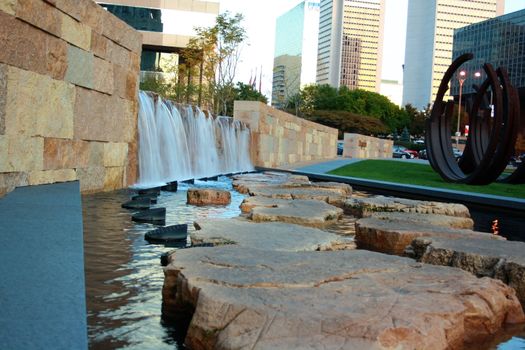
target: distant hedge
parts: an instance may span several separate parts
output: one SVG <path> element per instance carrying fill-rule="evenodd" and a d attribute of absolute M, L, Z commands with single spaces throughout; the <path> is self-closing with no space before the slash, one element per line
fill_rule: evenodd
<path fill-rule="evenodd" d="M 339 129 L 339 138 L 343 138 L 343 133 L 356 133 L 366 135 L 371 135 L 375 136 L 388 134 L 390 129 L 378 118 L 359 115 L 345 111 L 325 111 L 322 110 L 318 111 L 313 111 L 310 115 L 306 115 L 305 119 L 324 125 Z"/>

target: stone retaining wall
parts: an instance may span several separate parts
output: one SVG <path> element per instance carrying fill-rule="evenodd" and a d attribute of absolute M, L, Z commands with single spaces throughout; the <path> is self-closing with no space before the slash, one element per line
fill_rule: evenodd
<path fill-rule="evenodd" d="M 83 193 L 122 188 L 137 181 L 137 96 L 142 35 L 90 0 L 0 0 L 0 124 L 0 195 L 20 186 L 79 180 Z"/>
<path fill-rule="evenodd" d="M 235 101 L 234 108 L 234 118 L 249 125 L 251 132 L 251 152 L 254 165 L 265 167 L 275 167 L 307 161 L 317 160 L 332 159 L 336 157 L 337 147 L 337 129 L 314 123 L 273 108 L 260 102 L 248 101 Z"/>
<path fill-rule="evenodd" d="M 392 158 L 393 146 L 393 141 L 362 135 L 361 134 L 345 133 L 344 136 L 343 157 L 354 158 Z"/>

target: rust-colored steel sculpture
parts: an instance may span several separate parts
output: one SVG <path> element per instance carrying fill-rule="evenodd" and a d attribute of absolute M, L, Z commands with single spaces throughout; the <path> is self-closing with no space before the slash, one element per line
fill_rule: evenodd
<path fill-rule="evenodd" d="M 461 65 L 473 58 L 473 54 L 464 54 L 456 59 L 447 70 L 441 82 L 432 110 L 431 115 L 426 124 L 426 137 L 427 153 L 429 161 L 434 170 L 445 180 L 451 182 L 479 185 L 488 184 L 496 180 L 514 184 L 525 183 L 525 163 L 520 164 L 513 173 L 505 177 L 501 176 L 507 165 L 514 150 L 519 128 L 520 104 L 518 93 L 510 82 L 508 74 L 504 68 L 495 69 L 487 62 L 483 67 L 487 77 L 485 81 L 479 86 L 474 86 L 476 93 L 471 104 L 468 108 L 470 130 L 462 157 L 457 162 L 453 154 L 451 136 L 451 124 L 454 108 L 454 101 L 443 102 L 444 96 L 454 75 Z M 491 96 L 494 114 L 492 115 L 488 99 L 489 87 L 491 92 Z"/>

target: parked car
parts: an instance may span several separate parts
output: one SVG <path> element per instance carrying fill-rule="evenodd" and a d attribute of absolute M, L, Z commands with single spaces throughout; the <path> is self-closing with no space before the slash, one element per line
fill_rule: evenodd
<path fill-rule="evenodd" d="M 424 149 L 420 151 L 419 152 L 419 158 L 422 159 L 428 159 L 427 152 L 427 151 L 428 150 Z"/>
<path fill-rule="evenodd" d="M 410 150 L 403 146 L 398 145 L 394 145 L 393 150 L 393 158 L 399 158 L 410 159 L 417 158 L 418 156 L 418 152 L 413 150 Z"/>
<path fill-rule="evenodd" d="M 413 159 L 415 157 L 414 154 L 409 151 L 406 147 L 395 145 L 393 148 L 393 158 Z"/>
<path fill-rule="evenodd" d="M 337 155 L 342 155 L 343 153 L 344 145 L 344 141 L 338 141 L 337 144 Z"/>
<path fill-rule="evenodd" d="M 458 149 L 459 148 L 453 147 L 453 153 L 455 158 L 458 159 L 462 156 L 463 152 Z"/>

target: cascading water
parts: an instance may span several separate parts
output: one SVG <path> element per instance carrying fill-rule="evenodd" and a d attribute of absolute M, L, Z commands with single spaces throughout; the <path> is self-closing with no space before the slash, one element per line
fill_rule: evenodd
<path fill-rule="evenodd" d="M 140 103 L 139 116 L 139 178 L 138 187 L 153 187 L 162 185 L 168 182 L 215 176 L 220 174 L 240 172 L 254 170 L 250 157 L 250 131 L 244 124 L 229 117 L 217 117 L 207 116 L 197 108 L 189 107 L 180 108 L 168 100 L 140 91 L 139 96 Z"/>

